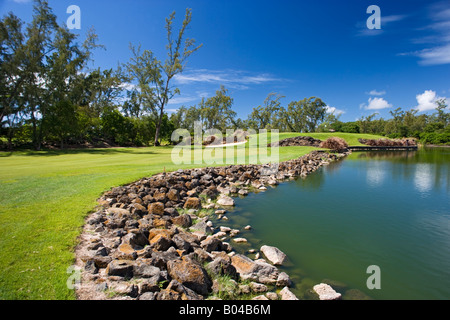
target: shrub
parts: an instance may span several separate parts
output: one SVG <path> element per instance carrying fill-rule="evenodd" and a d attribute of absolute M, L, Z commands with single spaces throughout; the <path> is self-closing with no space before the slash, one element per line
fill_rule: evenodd
<path fill-rule="evenodd" d="M 437 144 L 435 145 L 444 144 L 450 144 L 450 133 L 436 133 L 434 132 L 430 133 L 426 133 L 426 132 L 421 134 L 421 141 L 426 144 Z"/>
<path fill-rule="evenodd" d="M 348 148 L 348 144 L 347 143 L 344 139 L 337 137 L 331 137 L 326 140 L 320 143 L 320 148 L 324 148 L 329 149 L 333 151 L 337 151 L 338 152 L 346 150 Z"/>

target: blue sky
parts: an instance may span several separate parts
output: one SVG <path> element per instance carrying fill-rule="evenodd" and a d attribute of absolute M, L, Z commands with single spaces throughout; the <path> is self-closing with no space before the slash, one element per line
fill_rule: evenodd
<path fill-rule="evenodd" d="M 261 105 L 268 94 L 274 92 L 284 95 L 282 105 L 311 96 L 320 97 L 333 111 L 342 112 L 341 120 L 350 121 L 377 112 L 384 118 L 390 118 L 389 111 L 399 107 L 406 110 L 417 108 L 422 112 L 432 112 L 436 99 L 450 97 L 450 1 L 368 1 L 364 0 L 344 1 L 312 1 L 220 0 L 132 0 L 49 0 L 50 5 L 62 24 L 70 16 L 66 12 L 68 5 L 78 5 L 81 10 L 81 40 L 88 29 L 94 27 L 107 51 L 95 51 L 95 66 L 111 68 L 130 59 L 129 43 L 141 44 L 143 49 L 152 50 L 160 60 L 165 59 L 165 19 L 172 11 L 176 11 L 176 27 L 182 22 L 186 8 L 192 8 L 193 18 L 187 35 L 204 46 L 189 59 L 186 71 L 174 80 L 182 93 L 171 101 L 168 109 L 175 110 L 182 105 L 190 106 L 198 103 L 202 97 L 212 96 L 222 83 L 234 99 L 233 108 L 244 120 L 254 107 Z M 11 11 L 26 21 L 31 19 L 32 0 L 0 0 L 0 12 L 1 16 Z M 369 30 L 365 22 L 371 15 L 366 12 L 369 5 L 378 5 L 381 11 L 381 29 Z"/>

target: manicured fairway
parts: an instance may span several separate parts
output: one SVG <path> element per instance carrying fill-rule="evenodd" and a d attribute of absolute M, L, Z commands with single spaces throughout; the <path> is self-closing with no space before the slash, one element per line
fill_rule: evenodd
<path fill-rule="evenodd" d="M 73 249 L 75 245 L 86 215 L 96 206 L 96 199 L 105 191 L 114 186 L 125 184 L 156 173 L 184 168 L 203 166 L 198 164 L 186 165 L 176 165 L 172 163 L 171 156 L 172 147 L 151 147 L 147 148 L 125 148 L 66 151 L 55 151 L 0 153 L 0 299 L 75 299 L 74 291 L 67 289 L 66 282 L 69 276 L 67 269 L 74 261 Z M 296 158 L 316 148 L 308 147 L 282 147 L 279 152 L 281 161 Z M 351 144 L 357 144 L 357 137 L 350 135 L 348 139 Z M 320 139 L 327 139 L 323 134 L 307 134 Z M 300 134 L 282 133 L 280 139 Z M 346 134 L 332 134 L 337 137 Z"/>

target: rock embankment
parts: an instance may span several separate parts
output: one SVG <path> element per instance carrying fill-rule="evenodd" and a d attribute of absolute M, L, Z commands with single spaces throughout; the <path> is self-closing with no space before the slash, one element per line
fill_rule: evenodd
<path fill-rule="evenodd" d="M 278 170 L 269 175 L 262 175 L 268 170 L 266 165 L 237 165 L 224 167 L 178 170 L 174 172 L 157 174 L 125 186 L 117 187 L 107 192 L 99 199 L 100 209 L 88 217 L 76 251 L 76 265 L 81 269 L 81 281 L 76 287 L 77 298 L 83 299 L 196 300 L 210 298 L 235 298 L 239 295 L 257 299 L 293 299 L 297 298 L 288 289 L 291 283 L 288 274 L 279 271 L 275 265 L 282 264 L 286 256 L 278 248 L 263 246 L 260 250 L 267 259 L 253 260 L 246 256 L 235 252 L 227 239 L 240 232 L 227 227 L 215 228 L 207 215 L 202 217 L 206 211 L 224 216 L 227 206 L 234 205 L 233 195 L 244 195 L 253 190 L 258 189 L 313 172 L 320 166 L 343 156 L 316 151 L 297 159 L 279 163 Z M 283 289 L 277 294 L 277 288 Z"/>
<path fill-rule="evenodd" d="M 296 137 L 288 138 L 269 144 L 268 147 L 275 147 L 280 146 L 278 147 L 291 146 L 308 146 L 319 147 L 322 141 L 318 139 L 315 139 L 309 136 L 298 136 Z"/>

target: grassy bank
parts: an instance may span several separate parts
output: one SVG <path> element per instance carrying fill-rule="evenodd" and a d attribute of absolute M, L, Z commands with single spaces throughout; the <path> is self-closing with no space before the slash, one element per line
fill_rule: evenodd
<path fill-rule="evenodd" d="M 114 186 L 123 185 L 164 170 L 171 171 L 179 169 L 207 166 L 209 164 L 175 165 L 171 159 L 172 147 L 152 147 L 148 148 L 124 148 L 34 152 L 28 151 L 9 153 L 0 153 L 0 253 L 0 299 L 71 299 L 75 297 L 73 291 L 67 288 L 66 281 L 71 274 L 67 274 L 67 269 L 74 261 L 73 249 L 87 213 L 95 207 L 97 198 L 105 191 Z M 299 157 L 315 149 L 311 147 L 282 147 L 279 151 L 281 161 Z M 351 144 L 360 136 L 345 134 L 332 134 L 343 137 Z M 326 139 L 326 134 L 309 134 L 315 138 Z M 281 133 L 280 139 L 299 134 Z M 368 135 L 360 135 L 368 139 Z"/>

